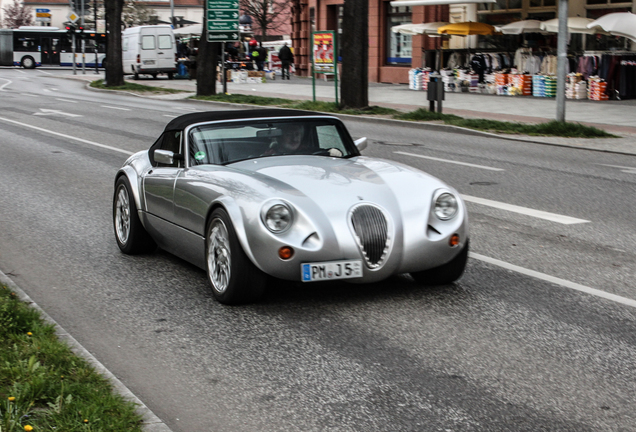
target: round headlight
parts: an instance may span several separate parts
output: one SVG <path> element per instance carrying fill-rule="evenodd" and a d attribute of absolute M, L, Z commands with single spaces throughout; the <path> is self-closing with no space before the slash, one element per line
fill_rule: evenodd
<path fill-rule="evenodd" d="M 290 210 L 286 205 L 282 204 L 275 204 L 266 211 L 264 218 L 264 222 L 266 226 L 271 232 L 276 233 L 280 233 L 284 231 L 291 225 L 292 221 L 292 214 Z"/>
<path fill-rule="evenodd" d="M 448 220 L 454 217 L 458 210 L 458 205 L 457 198 L 453 194 L 445 192 L 443 193 L 436 199 L 434 209 L 435 214 L 439 219 L 444 220 Z"/>

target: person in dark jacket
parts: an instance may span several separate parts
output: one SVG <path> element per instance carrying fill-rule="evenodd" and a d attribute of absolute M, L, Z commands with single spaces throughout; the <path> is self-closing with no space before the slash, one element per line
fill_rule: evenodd
<path fill-rule="evenodd" d="M 279 51 L 278 55 L 282 65 L 282 79 L 285 79 L 286 76 L 289 81 L 290 77 L 289 70 L 290 66 L 293 62 L 294 58 L 293 54 L 290 49 L 285 42 L 284 45 Z"/>

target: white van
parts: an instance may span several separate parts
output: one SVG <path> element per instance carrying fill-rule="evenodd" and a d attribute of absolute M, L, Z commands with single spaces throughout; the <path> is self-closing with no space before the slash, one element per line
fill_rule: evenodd
<path fill-rule="evenodd" d="M 155 78 L 159 74 L 164 73 L 172 80 L 176 69 L 176 45 L 175 38 L 171 25 L 150 25 L 127 28 L 122 32 L 122 58 L 124 74 L 133 74 L 136 80 L 140 74 L 147 74 Z"/>

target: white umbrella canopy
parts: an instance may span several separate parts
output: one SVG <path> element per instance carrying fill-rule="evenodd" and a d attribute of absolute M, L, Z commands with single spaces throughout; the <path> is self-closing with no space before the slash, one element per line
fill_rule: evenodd
<path fill-rule="evenodd" d="M 568 33 L 596 34 L 607 34 L 604 30 L 597 26 L 590 28 L 587 26 L 595 20 L 581 17 L 569 17 L 567 20 Z M 559 22 L 558 18 L 541 22 L 541 28 L 547 32 L 558 33 L 559 29 Z"/>
<path fill-rule="evenodd" d="M 519 35 L 523 33 L 545 33 L 546 31 L 541 29 L 541 21 L 537 20 L 524 20 L 510 23 L 496 28 L 500 32 L 504 34 L 513 35 Z"/>
<path fill-rule="evenodd" d="M 404 24 L 391 27 L 392 32 L 408 35 L 426 34 L 429 35 L 437 35 L 437 28 L 449 24 L 446 22 L 428 22 L 430 23 L 410 24 Z"/>
<path fill-rule="evenodd" d="M 603 16 L 589 24 L 588 27 L 599 27 L 610 34 L 616 36 L 620 36 L 628 38 L 635 42 L 636 42 L 636 14 L 628 12 L 620 12 L 616 13 L 611 13 Z"/>
<path fill-rule="evenodd" d="M 173 32 L 176 35 L 186 36 L 191 35 L 201 35 L 202 33 L 202 24 L 195 24 L 193 25 L 185 26 L 180 28 L 174 29 Z"/>

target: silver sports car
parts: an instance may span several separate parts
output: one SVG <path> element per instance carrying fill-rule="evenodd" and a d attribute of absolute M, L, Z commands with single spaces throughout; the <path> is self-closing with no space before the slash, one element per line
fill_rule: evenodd
<path fill-rule="evenodd" d="M 130 157 L 116 174 L 113 208 L 114 228 L 119 249 L 128 254 L 147 252 L 158 246 L 206 270 L 216 299 L 225 305 L 255 301 L 263 294 L 268 278 L 305 282 L 341 280 L 358 283 L 376 282 L 396 274 L 409 273 L 419 283 L 433 285 L 450 283 L 460 278 L 466 265 L 469 245 L 466 208 L 457 191 L 435 178 L 412 167 L 391 161 L 362 156 L 359 152 L 366 147 L 366 137 L 353 141 L 340 119 L 329 115 L 302 111 L 272 109 L 264 110 L 227 111 L 186 114 L 171 121 L 149 151 L 142 151 Z"/>

